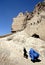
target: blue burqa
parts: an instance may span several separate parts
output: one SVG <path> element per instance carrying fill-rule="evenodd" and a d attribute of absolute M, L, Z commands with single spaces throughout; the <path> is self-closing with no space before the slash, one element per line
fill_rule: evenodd
<path fill-rule="evenodd" d="M 36 52 L 32 47 L 29 52 L 29 57 L 30 55 L 31 60 L 35 60 L 39 58 L 39 54 L 40 53 Z"/>

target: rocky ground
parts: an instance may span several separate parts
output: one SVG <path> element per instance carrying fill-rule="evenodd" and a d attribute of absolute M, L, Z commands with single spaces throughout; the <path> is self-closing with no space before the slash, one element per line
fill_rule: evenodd
<path fill-rule="evenodd" d="M 25 14 L 21 13 L 15 18 L 13 18 L 13 21 L 11 31 L 12 33 L 7 35 L 1 36 L 0 37 L 0 65 L 45 65 L 45 2 L 37 4 L 33 12 L 29 13 L 30 12 L 23 13 Z M 36 61 L 35 63 L 32 62 L 29 56 L 29 52 L 30 48 L 32 48 L 37 51 L 40 55 L 39 59 L 42 61 L 38 62 L 40 61 Z M 23 52 L 24 48 L 26 48 L 28 56 L 28 59 L 24 58 L 24 50 Z M 35 38 L 31 36 L 34 34 L 39 35 L 39 38 Z"/>
<path fill-rule="evenodd" d="M 45 65 L 45 41 L 42 41 L 42 40 L 31 37 L 27 37 L 29 36 L 26 34 L 23 33 L 25 32 L 19 32 L 17 33 L 7 37 L 3 38 L 0 39 L 0 65 L 31 65 L 29 64 L 34 65 L 32 64 L 37 65 Z M 36 50 L 40 55 L 39 59 L 41 60 L 39 63 L 38 61 L 34 63 L 32 62 L 31 61 L 31 60 L 29 56 L 29 52 L 30 48 L 32 48 Z M 24 46 L 26 48 L 28 56 L 28 59 L 24 58 L 24 50 L 23 52 Z"/>

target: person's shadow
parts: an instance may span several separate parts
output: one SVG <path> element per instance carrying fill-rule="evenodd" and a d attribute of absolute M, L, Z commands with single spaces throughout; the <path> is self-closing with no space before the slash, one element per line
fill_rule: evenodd
<path fill-rule="evenodd" d="M 41 60 L 39 59 L 35 59 L 37 60 L 30 60 L 34 63 L 37 62 L 41 62 Z"/>

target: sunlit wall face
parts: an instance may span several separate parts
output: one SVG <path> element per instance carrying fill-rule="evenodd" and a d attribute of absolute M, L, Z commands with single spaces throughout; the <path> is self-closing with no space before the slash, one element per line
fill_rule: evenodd
<path fill-rule="evenodd" d="M 20 11 L 21 12 L 30 11 L 30 12 L 33 11 L 35 5 L 39 2 L 44 1 L 42 0 L 0 0 L 0 35 L 2 35 L 6 34 L 11 33 L 11 28 L 12 22 L 12 18 L 16 17 Z"/>

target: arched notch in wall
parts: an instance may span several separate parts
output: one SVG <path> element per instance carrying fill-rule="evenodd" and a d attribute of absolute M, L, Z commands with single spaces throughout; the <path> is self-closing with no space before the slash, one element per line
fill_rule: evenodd
<path fill-rule="evenodd" d="M 35 38 L 40 38 L 38 34 L 35 33 L 31 36 Z"/>
<path fill-rule="evenodd" d="M 36 22 L 39 23 L 39 21 Z"/>
<path fill-rule="evenodd" d="M 35 22 L 32 23 L 35 25 Z"/>
<path fill-rule="evenodd" d="M 31 25 L 33 24 L 31 23 L 30 23 Z"/>

